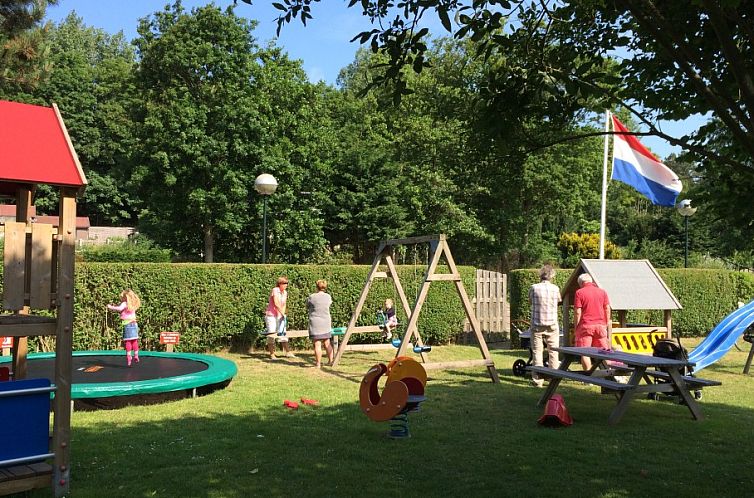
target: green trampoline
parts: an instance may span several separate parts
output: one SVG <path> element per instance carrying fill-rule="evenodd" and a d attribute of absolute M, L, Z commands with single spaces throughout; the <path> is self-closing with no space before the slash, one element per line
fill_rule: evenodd
<path fill-rule="evenodd" d="M 79 351 L 73 353 L 72 398 L 77 409 L 91 409 L 114 408 L 136 404 L 147 404 L 207 394 L 228 385 L 238 371 L 234 362 L 214 356 L 201 354 L 140 351 L 140 362 L 128 368 L 124 351 Z M 54 353 L 40 353 L 28 355 L 27 378 L 54 378 Z M 9 362 L 8 358 L 0 359 L 0 363 Z"/>

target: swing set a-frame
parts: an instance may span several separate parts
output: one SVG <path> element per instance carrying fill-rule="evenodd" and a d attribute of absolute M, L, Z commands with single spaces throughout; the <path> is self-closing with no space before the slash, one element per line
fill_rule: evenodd
<path fill-rule="evenodd" d="M 444 234 L 439 234 L 381 241 L 379 245 L 370 271 L 333 362 L 333 366 L 337 366 L 347 347 L 352 334 L 376 332 L 381 329 L 377 326 L 355 326 L 366 302 L 372 284 L 375 280 L 388 278 L 392 280 L 402 306 L 408 318 L 408 323 L 396 356 L 404 356 L 411 345 L 411 341 L 414 340 L 426 370 L 439 369 L 464 368 L 482 366 L 486 368 L 493 382 L 499 382 L 499 378 L 482 332 Z M 469 322 L 478 342 L 483 358 L 479 360 L 468 360 L 441 362 L 430 362 L 418 328 L 418 320 L 429 290 L 430 284 L 438 281 L 450 281 L 454 283 Z M 424 244 L 429 244 L 429 260 L 427 269 L 413 308 L 411 308 L 397 273 L 395 259 L 395 247 L 401 245 Z M 450 273 L 436 273 L 442 257 L 444 255 Z M 387 266 L 387 271 L 379 271 L 382 265 Z"/>

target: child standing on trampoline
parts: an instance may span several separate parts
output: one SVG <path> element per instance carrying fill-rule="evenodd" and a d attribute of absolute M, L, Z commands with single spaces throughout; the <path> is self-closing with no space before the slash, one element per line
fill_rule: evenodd
<path fill-rule="evenodd" d="M 132 289 L 122 291 L 120 296 L 121 300 L 120 305 L 107 304 L 107 308 L 111 310 L 120 312 L 120 317 L 123 328 L 123 341 L 126 352 L 127 364 L 131 368 L 132 362 L 131 352 L 133 351 L 133 360 L 139 364 L 139 355 L 138 334 L 139 330 L 136 317 L 136 312 L 141 305 L 140 299 Z"/>

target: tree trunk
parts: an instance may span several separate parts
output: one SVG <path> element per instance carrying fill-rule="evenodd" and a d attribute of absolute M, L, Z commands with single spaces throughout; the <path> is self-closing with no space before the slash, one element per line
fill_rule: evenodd
<path fill-rule="evenodd" d="M 214 263 L 214 240 L 213 225 L 204 225 L 203 229 L 204 235 L 204 263 Z"/>

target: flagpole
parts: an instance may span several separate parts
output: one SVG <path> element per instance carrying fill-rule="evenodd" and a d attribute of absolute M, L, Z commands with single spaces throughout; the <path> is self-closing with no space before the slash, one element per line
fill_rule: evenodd
<path fill-rule="evenodd" d="M 601 203 L 601 218 L 599 244 L 599 258 L 600 260 L 604 259 L 605 247 L 606 208 L 607 186 L 607 174 L 609 137 L 608 133 L 610 130 L 610 111 L 606 109 L 606 116 L 604 148 L 602 184 Z"/>

